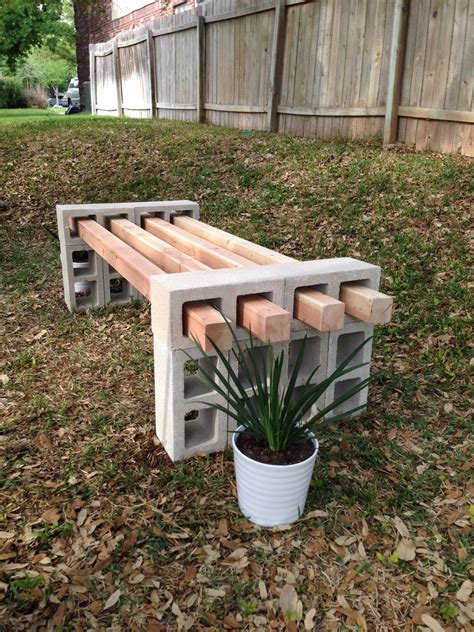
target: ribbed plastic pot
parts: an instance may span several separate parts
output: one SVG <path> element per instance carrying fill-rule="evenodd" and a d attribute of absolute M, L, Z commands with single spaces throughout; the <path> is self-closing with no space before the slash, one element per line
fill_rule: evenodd
<path fill-rule="evenodd" d="M 319 447 L 317 439 L 311 433 L 309 437 L 315 445 L 315 452 L 307 459 L 299 463 L 288 465 L 274 465 L 262 463 L 249 458 L 240 451 L 236 444 L 239 431 L 244 430 L 241 425 L 233 435 L 232 443 L 234 454 L 235 471 L 237 486 L 238 501 L 241 512 L 253 523 L 266 527 L 272 527 L 293 523 L 302 516 Z"/>
<path fill-rule="evenodd" d="M 85 280 L 81 280 L 74 283 L 74 289 L 76 294 L 82 293 L 87 294 L 90 290 L 90 282 Z M 73 269 L 87 269 L 90 263 L 87 262 L 73 262 Z"/>

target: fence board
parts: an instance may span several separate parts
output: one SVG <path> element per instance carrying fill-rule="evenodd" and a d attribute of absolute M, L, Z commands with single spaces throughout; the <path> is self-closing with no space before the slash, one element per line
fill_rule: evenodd
<path fill-rule="evenodd" d="M 120 94 L 124 116 L 152 116 L 154 107 L 159 117 L 181 120 L 202 120 L 217 125 L 259 130 L 272 129 L 281 132 L 329 139 L 338 136 L 364 138 L 383 131 L 386 104 L 395 0 L 287 0 L 278 45 L 282 47 L 280 61 L 272 66 L 272 51 L 275 47 L 276 0 L 216 0 L 200 5 L 197 9 L 155 20 L 151 24 L 117 36 L 116 47 L 110 42 L 91 46 L 91 76 L 96 114 L 119 114 Z M 394 109 L 392 130 L 398 123 L 397 140 L 419 148 L 473 155 L 472 93 L 472 59 L 474 55 L 474 0 L 410 0 L 408 14 L 404 61 L 402 69 L 399 110 Z"/>

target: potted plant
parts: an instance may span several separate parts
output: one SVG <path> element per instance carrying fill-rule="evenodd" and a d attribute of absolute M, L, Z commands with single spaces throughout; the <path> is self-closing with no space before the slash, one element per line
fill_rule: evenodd
<path fill-rule="evenodd" d="M 368 379 L 364 379 L 328 404 L 318 405 L 323 395 L 332 383 L 363 365 L 350 366 L 351 362 L 368 340 L 359 345 L 330 376 L 316 384 L 311 382 L 319 367 L 317 365 L 301 386 L 297 386 L 306 347 L 306 337 L 302 342 L 296 361 L 287 379 L 283 379 L 284 351 L 276 353 L 270 344 L 267 357 L 262 358 L 252 338 L 248 344 L 242 345 L 233 334 L 235 345 L 231 353 L 237 360 L 240 371 L 235 371 L 227 354 L 213 344 L 224 370 L 217 368 L 211 356 L 197 343 L 203 358 L 199 372 L 200 379 L 223 397 L 226 405 L 208 404 L 228 415 L 238 426 L 232 437 L 239 508 L 251 522 L 267 527 L 292 523 L 302 516 L 319 446 L 314 433 L 315 426 L 329 413 L 334 413 L 340 405 L 367 386 Z M 330 420 L 336 421 L 363 408 L 359 406 L 341 414 L 335 414 Z"/>

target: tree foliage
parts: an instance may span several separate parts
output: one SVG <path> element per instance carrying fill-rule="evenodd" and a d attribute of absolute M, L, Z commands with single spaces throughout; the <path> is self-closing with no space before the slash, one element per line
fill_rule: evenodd
<path fill-rule="evenodd" d="M 48 89 L 49 93 L 54 93 L 56 89 L 65 90 L 70 78 L 76 75 L 76 69 L 75 52 L 73 48 L 63 46 L 60 50 L 52 51 L 46 46 L 32 49 L 28 54 L 25 59 L 18 64 L 16 72 L 16 77 L 22 80 L 23 84 L 29 86 L 40 85 Z"/>
<path fill-rule="evenodd" d="M 25 58 L 34 47 L 46 46 L 53 51 L 74 43 L 74 28 L 72 19 L 72 6 L 70 0 L 0 0 L 0 59 L 6 63 L 10 70 L 14 70 L 19 61 Z"/>

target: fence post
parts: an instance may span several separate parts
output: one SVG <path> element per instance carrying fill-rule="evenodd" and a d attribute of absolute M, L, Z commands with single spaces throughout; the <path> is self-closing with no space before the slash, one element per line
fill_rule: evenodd
<path fill-rule="evenodd" d="M 112 45 L 113 51 L 113 57 L 115 80 L 116 86 L 117 108 L 118 116 L 123 116 L 122 99 L 121 74 L 119 55 L 116 37 L 114 37 Z"/>
<path fill-rule="evenodd" d="M 96 113 L 96 84 L 95 61 L 95 44 L 89 44 L 89 60 L 90 66 L 89 70 L 90 84 L 91 106 L 91 112 L 94 116 Z"/>
<path fill-rule="evenodd" d="M 397 137 L 398 119 L 405 48 L 409 7 L 409 0 L 396 0 L 394 11 L 390 56 L 388 74 L 388 79 L 385 116 L 383 140 L 384 145 L 394 143 Z"/>
<path fill-rule="evenodd" d="M 204 102 L 205 88 L 205 66 L 206 62 L 205 55 L 205 19 L 203 15 L 199 14 L 196 16 L 197 38 L 197 55 L 196 59 L 197 69 L 196 67 L 197 75 L 196 79 L 197 119 L 198 122 L 204 122 L 205 118 Z"/>
<path fill-rule="evenodd" d="M 275 0 L 274 26 L 271 58 L 270 79 L 270 87 L 267 114 L 267 129 L 274 132 L 277 131 L 278 123 L 277 114 L 277 110 L 280 93 L 280 89 L 285 36 L 286 22 L 286 0 Z"/>
<path fill-rule="evenodd" d="M 148 64 L 148 68 L 150 88 L 150 113 L 152 118 L 156 117 L 156 103 L 157 99 L 155 97 L 155 53 L 153 36 L 152 32 L 149 28 L 147 31 L 147 42 Z"/>

